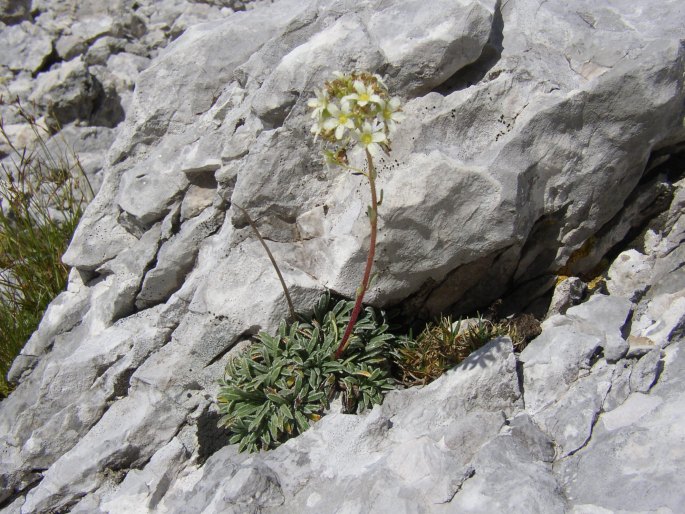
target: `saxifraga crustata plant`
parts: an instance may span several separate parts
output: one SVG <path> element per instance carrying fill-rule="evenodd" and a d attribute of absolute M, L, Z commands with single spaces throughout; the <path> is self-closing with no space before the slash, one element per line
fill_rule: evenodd
<path fill-rule="evenodd" d="M 239 443 L 239 450 L 252 452 L 275 448 L 287 440 L 307 430 L 312 422 L 319 420 L 336 394 L 341 393 L 344 413 L 356 413 L 381 402 L 384 393 L 394 387 L 388 358 L 392 335 L 387 333 L 388 326 L 382 314 L 371 308 L 365 309 L 364 314 L 356 324 L 354 334 L 350 341 L 348 355 L 342 360 L 333 359 L 333 353 L 340 341 L 342 331 L 349 323 L 354 302 L 342 300 L 332 305 L 330 294 L 326 293 L 321 298 L 311 315 L 303 317 L 289 326 L 283 321 L 276 336 L 261 332 L 255 345 L 229 361 L 217 400 L 222 417 L 218 423 L 231 432 L 229 443 Z"/>
<path fill-rule="evenodd" d="M 369 287 L 374 259 L 377 233 L 378 206 L 380 202 L 376 188 L 377 175 L 373 159 L 381 154 L 390 152 L 390 137 L 395 129 L 396 123 L 404 119 L 399 98 L 391 98 L 385 85 L 378 75 L 363 72 L 346 75 L 337 72 L 333 80 L 325 82 L 323 90 L 316 91 L 316 98 L 309 101 L 308 106 L 313 109 L 312 117 L 315 121 L 311 130 L 316 138 L 321 138 L 325 143 L 324 155 L 328 163 L 332 164 L 362 175 L 368 179 L 372 201 L 367 210 L 370 226 L 370 240 L 368 254 L 362 281 L 356 292 L 356 301 L 348 324 L 341 340 L 335 352 L 335 358 L 340 359 L 347 347 L 362 306 L 364 296 Z M 349 166 L 348 155 L 349 150 L 362 150 L 367 163 L 366 171 Z"/>

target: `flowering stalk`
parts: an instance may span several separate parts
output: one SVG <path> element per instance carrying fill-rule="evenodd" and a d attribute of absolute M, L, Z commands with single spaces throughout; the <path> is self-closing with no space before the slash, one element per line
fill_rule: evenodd
<path fill-rule="evenodd" d="M 368 209 L 368 213 L 371 232 L 369 249 L 363 278 L 357 292 L 354 308 L 340 344 L 335 353 L 335 359 L 340 358 L 346 348 L 362 306 L 363 299 L 369 285 L 374 260 L 377 231 L 378 203 L 375 181 L 376 173 L 372 158 L 379 155 L 381 151 L 389 153 L 390 149 L 388 136 L 395 130 L 396 124 L 404 118 L 399 99 L 389 97 L 387 89 L 379 76 L 366 73 L 354 73 L 347 75 L 337 73 L 335 80 L 325 83 L 324 89 L 316 92 L 316 98 L 309 101 L 308 106 L 313 109 L 312 117 L 315 121 L 312 130 L 316 138 L 320 137 L 334 149 L 326 148 L 324 152 L 327 162 L 366 176 L 371 190 L 371 204 Z M 362 149 L 369 167 L 367 172 L 353 168 L 348 164 L 347 153 L 348 149 Z"/>
<path fill-rule="evenodd" d="M 369 169 L 368 174 L 369 184 L 371 192 L 371 205 L 368 211 L 370 227 L 371 232 L 370 237 L 369 250 L 366 263 L 366 267 L 360 287 L 357 293 L 355 304 L 349 321 L 340 344 L 337 349 L 335 355 L 336 360 L 340 358 L 346 347 L 357 319 L 361 310 L 363 298 L 369 285 L 375 254 L 375 248 L 377 233 L 377 210 L 378 204 L 375 183 L 375 170 L 370 152 L 366 149 L 366 155 Z"/>

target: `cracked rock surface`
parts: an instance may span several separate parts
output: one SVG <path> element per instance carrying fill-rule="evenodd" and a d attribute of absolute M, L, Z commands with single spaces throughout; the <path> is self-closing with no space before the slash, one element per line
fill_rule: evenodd
<path fill-rule="evenodd" d="M 511 0 L 414 1 L 282 0 L 258 2 L 212 1 L 115 2 L 34 0 L 29 11 L 22 2 L 0 2 L 0 71 L 10 93 L 27 100 L 33 94 L 46 124 L 66 122 L 60 133 L 84 154 L 97 190 L 63 259 L 72 268 L 67 291 L 55 299 L 9 374 L 17 389 L 0 404 L 0 511 L 10 513 L 54 512 L 111 513 L 179 512 L 229 513 L 484 512 L 685 512 L 683 379 L 685 324 L 685 177 L 684 141 L 685 12 L 679 0 L 623 2 Z M 392 155 L 377 164 L 384 199 L 379 215 L 378 282 L 366 299 L 379 307 L 400 304 L 410 313 L 467 312 L 501 298 L 510 311 L 537 306 L 560 283 L 540 336 L 518 355 L 507 337 L 494 340 L 428 387 L 391 392 L 382 405 L 359 417 L 332 412 L 302 436 L 271 452 L 241 456 L 216 426 L 216 383 L 233 351 L 259 330 L 273 330 L 286 312 L 282 291 L 268 260 L 237 205 L 249 211 L 278 261 L 298 308 L 307 309 L 325 287 L 353 297 L 367 249 L 366 190 L 360 177 L 327 170 L 309 133 L 308 98 L 334 70 L 379 72 L 408 115 L 394 136 Z M 598 274 L 605 259 L 606 287 L 586 297 L 586 284 Z M 5 122 L 20 134 L 20 121 L 1 105 Z"/>

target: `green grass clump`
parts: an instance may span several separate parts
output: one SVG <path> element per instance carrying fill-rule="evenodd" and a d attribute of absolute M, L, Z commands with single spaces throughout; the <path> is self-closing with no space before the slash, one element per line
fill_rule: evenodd
<path fill-rule="evenodd" d="M 63 290 L 67 281 L 68 270 L 61 260 L 81 216 L 87 201 L 92 194 L 78 159 L 74 156 L 50 154 L 46 145 L 43 131 L 34 118 L 17 104 L 20 114 L 32 129 L 37 143 L 36 149 L 32 151 L 15 147 L 0 118 L 0 136 L 10 150 L 0 170 L 0 398 L 7 396 L 12 389 L 5 378 L 12 362 L 38 325 L 49 302 Z"/>
<path fill-rule="evenodd" d="M 421 333 L 416 338 L 408 337 L 400 338 L 398 343 L 392 351 L 398 381 L 408 387 L 418 385 L 425 385 L 436 379 L 449 369 L 457 365 L 467 358 L 469 354 L 483 346 L 489 341 L 503 333 L 500 327 L 479 316 L 476 322 L 462 329 L 461 320 L 453 323 L 451 317 L 441 317 L 437 323 L 429 323 Z"/>
<path fill-rule="evenodd" d="M 382 314 L 369 307 L 355 325 L 354 333 L 341 359 L 336 360 L 334 356 L 350 317 L 355 302 L 342 300 L 333 305 L 328 293 L 321 298 L 312 315 L 288 325 L 283 321 L 276 336 L 263 333 L 259 334 L 257 343 L 244 353 L 232 359 L 228 364 L 218 397 L 219 410 L 223 416 L 218 424 L 231 431 L 230 444 L 240 443 L 239 450 L 252 452 L 275 448 L 287 440 L 303 432 L 330 408 L 330 402 L 337 394 L 341 395 L 344 412 L 355 413 L 382 402 L 383 394 L 395 386 L 390 374 L 389 349 L 394 337 L 386 332 L 388 328 Z"/>
<path fill-rule="evenodd" d="M 496 323 L 479 316 L 467 326 L 462 326 L 462 320 L 453 323 L 451 317 L 441 317 L 437 323 L 429 323 L 417 338 L 408 337 L 400 338 L 392 351 L 396 379 L 405 386 L 425 385 L 440 377 L 444 372 L 460 363 L 474 351 L 480 348 L 493 339 L 497 337 L 506 335 L 510 337 L 516 350 L 521 351 L 529 341 L 541 333 L 540 324 L 534 317 L 528 314 L 523 314 L 510 319 L 504 319 Z"/>

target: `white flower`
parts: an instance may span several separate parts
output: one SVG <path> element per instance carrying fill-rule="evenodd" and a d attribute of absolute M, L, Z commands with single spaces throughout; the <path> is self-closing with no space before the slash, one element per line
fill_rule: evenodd
<path fill-rule="evenodd" d="M 317 140 L 319 135 L 320 135 L 323 128 L 319 122 L 316 122 L 311 128 L 311 133 L 315 135 L 314 141 L 316 141 Z"/>
<path fill-rule="evenodd" d="M 353 84 L 356 93 L 350 94 L 344 97 L 342 101 L 349 101 L 354 100 L 361 108 L 371 102 L 381 105 L 383 101 L 379 95 L 374 93 L 372 88 L 367 86 L 361 80 L 356 80 Z"/>
<path fill-rule="evenodd" d="M 324 90 L 314 90 L 316 98 L 310 99 L 307 104 L 313 111 L 310 118 L 320 118 L 329 105 L 329 101 L 328 93 Z"/>
<path fill-rule="evenodd" d="M 382 104 L 379 115 L 388 128 L 391 133 L 396 129 L 396 123 L 404 120 L 406 116 L 400 110 L 401 103 L 399 98 L 395 97 Z"/>
<path fill-rule="evenodd" d="M 327 119 L 323 122 L 323 128 L 327 130 L 335 130 L 335 136 L 337 140 L 343 139 L 342 138 L 346 129 L 354 129 L 355 125 L 353 120 L 350 103 L 343 101 L 340 108 L 334 103 L 329 103 L 327 110 L 331 117 Z"/>
<path fill-rule="evenodd" d="M 387 87 L 381 76 L 378 74 L 374 74 L 373 76 L 376 80 L 386 91 L 387 93 Z"/>
<path fill-rule="evenodd" d="M 368 150 L 371 155 L 375 157 L 379 155 L 382 149 L 379 143 L 383 143 L 388 141 L 382 126 L 378 124 L 374 126 L 367 122 L 363 124 L 362 129 L 353 131 L 353 136 L 358 142 L 358 143 L 363 149 Z"/>

